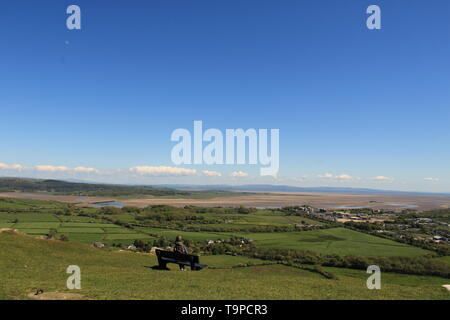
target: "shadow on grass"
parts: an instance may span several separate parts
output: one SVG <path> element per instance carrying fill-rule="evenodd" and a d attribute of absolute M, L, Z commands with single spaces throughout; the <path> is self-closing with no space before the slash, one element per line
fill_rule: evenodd
<path fill-rule="evenodd" d="M 158 265 L 154 265 L 156 266 L 144 266 L 145 268 L 149 268 L 153 270 L 169 271 L 171 270 L 168 268 L 161 267 Z"/>

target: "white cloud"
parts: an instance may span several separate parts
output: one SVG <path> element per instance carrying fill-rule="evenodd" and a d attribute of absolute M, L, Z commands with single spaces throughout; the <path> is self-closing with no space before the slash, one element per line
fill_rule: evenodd
<path fill-rule="evenodd" d="M 94 168 L 81 167 L 77 167 L 72 170 L 76 172 L 93 173 L 97 173 L 100 171 Z"/>
<path fill-rule="evenodd" d="M 34 168 L 38 171 L 51 172 L 66 172 L 87 173 L 99 173 L 99 170 L 93 168 L 78 166 L 80 167 L 71 168 L 64 166 L 41 165 L 38 165 Z"/>
<path fill-rule="evenodd" d="M 372 180 L 377 181 L 381 181 L 381 182 L 383 181 L 388 182 L 388 181 L 390 182 L 394 180 L 393 178 L 384 176 L 377 176 L 373 178 L 372 179 Z"/>
<path fill-rule="evenodd" d="M 336 176 L 337 179 L 342 180 L 349 180 L 353 179 L 353 177 L 347 174 L 343 174 Z"/>
<path fill-rule="evenodd" d="M 317 177 L 324 179 L 328 179 L 345 180 L 351 180 L 354 178 L 350 175 L 346 174 L 335 175 L 330 173 L 327 173 L 320 175 Z"/>
<path fill-rule="evenodd" d="M 2 163 L 0 163 L 0 169 L 2 169 L 9 170 L 7 169 L 19 170 L 23 169 L 23 166 L 19 164 L 15 164 L 9 165 Z"/>
<path fill-rule="evenodd" d="M 236 171 L 234 172 L 233 172 L 229 175 L 232 177 L 247 177 L 248 175 L 249 174 L 242 171 Z"/>
<path fill-rule="evenodd" d="M 65 172 L 88 173 L 99 173 L 99 170 L 93 168 L 78 166 L 80 167 L 71 168 L 64 166 L 42 165 L 37 165 L 34 167 L 25 167 L 19 164 L 8 165 L 3 163 L 0 163 L 0 169 L 21 170 L 27 170 L 27 172 L 37 171 L 40 172 Z"/>
<path fill-rule="evenodd" d="M 433 178 L 429 177 L 430 178 L 424 178 L 425 181 L 432 182 L 437 182 L 441 179 L 437 178 Z"/>
<path fill-rule="evenodd" d="M 197 171 L 192 169 L 188 169 L 176 167 L 164 166 L 137 166 L 135 167 L 129 168 L 129 171 L 135 173 L 143 175 L 156 176 L 183 176 L 196 175 Z"/>
<path fill-rule="evenodd" d="M 38 165 L 35 167 L 37 171 L 41 171 L 56 172 L 62 172 L 71 170 L 68 167 L 62 166 L 41 165 L 40 165 Z"/>
<path fill-rule="evenodd" d="M 213 171 L 205 170 L 201 173 L 203 173 L 203 175 L 208 176 L 212 176 L 219 177 L 223 175 L 219 172 Z"/>

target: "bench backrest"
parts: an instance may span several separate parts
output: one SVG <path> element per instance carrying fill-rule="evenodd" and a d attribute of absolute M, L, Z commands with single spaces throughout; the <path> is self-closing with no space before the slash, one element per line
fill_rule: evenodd
<path fill-rule="evenodd" d="M 178 252 L 162 250 L 156 249 L 156 254 L 158 257 L 162 257 L 169 258 L 179 261 L 183 261 L 183 262 L 187 261 L 193 263 L 199 263 L 199 257 L 195 255 L 186 254 L 178 253 Z"/>

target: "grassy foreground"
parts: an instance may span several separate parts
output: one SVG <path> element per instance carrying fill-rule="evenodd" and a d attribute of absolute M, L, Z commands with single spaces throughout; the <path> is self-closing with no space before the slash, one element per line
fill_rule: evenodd
<path fill-rule="evenodd" d="M 154 270 L 149 267 L 156 265 L 156 258 L 146 254 L 119 252 L 97 249 L 79 243 L 37 239 L 27 235 L 3 232 L 0 237 L 0 299 L 28 299 L 27 294 L 41 287 L 45 292 L 75 292 L 81 294 L 87 299 L 450 299 L 450 292 L 442 287 L 450 281 L 439 277 L 382 274 L 382 290 L 367 290 L 366 285 L 367 274 L 363 271 L 329 268 L 337 277 L 337 281 L 328 279 L 319 274 L 281 265 L 258 265 L 246 267 L 230 268 L 243 263 L 263 264 L 268 262 L 242 257 L 220 256 L 201 257 L 201 261 L 213 267 L 197 272 L 179 272 L 174 265 L 171 271 Z M 81 281 L 82 289 L 70 291 L 66 287 L 66 280 L 69 275 L 64 272 L 69 265 L 78 265 L 81 269 Z"/>

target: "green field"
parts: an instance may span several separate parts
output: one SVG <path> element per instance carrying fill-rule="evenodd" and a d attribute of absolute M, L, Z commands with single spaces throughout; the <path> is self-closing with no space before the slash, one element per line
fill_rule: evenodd
<path fill-rule="evenodd" d="M 10 222 L 17 219 L 20 223 L 23 222 L 59 222 L 60 220 L 54 214 L 44 213 L 43 213 L 39 211 L 37 209 L 35 213 L 9 213 L 1 212 L 0 210 L 0 221 L 6 222 Z"/>
<path fill-rule="evenodd" d="M 70 240 L 90 244 L 94 242 L 103 242 L 107 244 L 117 243 L 130 244 L 136 239 L 153 239 L 153 237 L 136 232 L 111 223 L 105 223 L 98 219 L 80 216 L 64 216 L 48 213 L 42 213 L 43 209 L 47 212 L 48 208 L 57 208 L 59 207 L 51 202 L 43 202 L 48 206 L 36 208 L 36 213 L 25 212 L 11 213 L 1 212 L 7 209 L 3 206 L 4 202 L 0 202 L 0 228 L 12 228 L 24 233 L 36 236 L 40 236 L 48 234 L 51 228 L 57 231 L 57 236 L 65 235 Z M 14 201 L 8 203 L 7 208 L 13 207 L 20 207 L 22 210 L 27 203 L 29 208 L 35 207 L 36 200 L 30 200 L 14 199 Z M 17 201 L 19 202 L 17 206 L 12 205 Z M 36 202 L 41 204 L 41 201 Z"/>
<path fill-rule="evenodd" d="M 370 235 L 355 231 L 343 228 L 334 228 L 329 229 L 288 233 L 273 233 L 267 234 L 263 233 L 246 235 L 246 237 L 256 240 L 256 244 L 263 247 L 281 248 L 288 249 L 303 249 L 325 254 L 351 255 L 372 256 L 409 256 L 411 257 L 424 255 L 431 252 L 419 248 Z"/>
<path fill-rule="evenodd" d="M 247 213 L 224 212 L 213 208 L 190 212 L 171 207 L 155 208 L 155 211 L 139 216 L 128 211 L 120 211 L 113 214 L 99 214 L 99 209 L 69 207 L 65 204 L 55 202 L 17 199 L 0 199 L 0 228 L 16 229 L 20 232 L 0 232 L 0 299 L 27 299 L 27 294 L 38 288 L 42 288 L 47 292 L 65 292 L 66 269 L 69 264 L 79 265 L 82 269 L 82 293 L 86 299 L 184 299 L 188 296 L 192 299 L 449 299 L 449 293 L 441 286 L 450 282 L 444 278 L 383 272 L 382 290 L 374 291 L 366 289 L 367 272 L 356 269 L 339 268 L 321 267 L 324 271 L 333 274 L 335 279 L 331 280 L 314 270 L 314 265 L 301 265 L 300 263 L 321 263 L 302 260 L 292 263 L 277 264 L 278 258 L 270 257 L 263 260 L 242 256 L 245 252 L 230 251 L 229 247 L 215 255 L 201 256 L 201 262 L 208 264 L 209 268 L 196 272 L 176 272 L 177 266 L 171 266 L 171 272 L 150 269 L 157 264 L 154 256 L 111 248 L 95 249 L 88 246 L 95 242 L 102 242 L 108 245 L 128 245 L 139 239 L 152 245 L 163 242 L 160 246 L 167 246 L 179 235 L 196 247 L 207 246 L 206 240 L 227 240 L 233 237 L 251 239 L 250 247 L 262 258 L 267 249 L 287 249 L 291 251 L 337 256 L 394 258 L 383 263 L 398 263 L 404 259 L 433 255 L 431 251 L 340 227 L 331 227 L 329 223 L 299 216 L 287 215 L 280 211 L 258 210 Z M 426 273 L 429 267 L 445 272 L 449 257 L 435 257 L 428 259 L 420 274 L 437 274 L 445 277 L 445 273 Z M 54 231 L 56 239 L 64 234 L 70 241 L 49 240 L 45 237 Z M 304 231 L 295 231 L 294 224 L 313 226 L 314 230 Z M 190 228 L 223 231 L 179 231 L 186 226 Z M 415 269 L 410 268 L 409 273 L 416 274 Z M 216 244 L 229 246 L 232 242 Z M 161 229 L 151 225 L 162 224 Z M 261 226 L 270 228 L 248 229 Z M 441 265 L 432 265 L 431 260 Z M 234 248 L 239 249 L 241 241 Z"/>
<path fill-rule="evenodd" d="M 204 217 L 210 219 L 222 219 L 226 221 L 225 226 L 237 229 L 244 227 L 271 226 L 285 226 L 297 224 L 312 225 L 320 226 L 324 223 L 303 217 L 297 216 L 286 216 L 279 212 L 278 213 L 267 210 L 259 210 L 255 213 L 251 214 L 218 214 L 210 213 L 200 214 Z M 204 226 L 204 224 L 199 224 L 199 226 Z M 219 225 L 223 226 L 225 224 L 222 223 Z M 214 226 L 214 224 L 209 224 L 210 226 Z"/>
<path fill-rule="evenodd" d="M 186 232 L 174 230 L 155 228 L 136 228 L 152 234 L 161 235 L 169 238 L 173 238 L 177 235 L 181 235 L 183 238 L 196 241 L 226 239 L 232 236 L 243 237 L 253 240 L 257 246 L 268 248 L 294 249 L 301 250 L 308 250 L 324 254 L 354 255 L 367 256 L 400 256 L 415 257 L 424 255 L 431 252 L 416 247 L 369 235 L 359 232 L 342 228 L 337 228 L 318 230 L 297 232 L 269 233 L 249 233 L 233 232 L 229 233 L 199 232 Z"/>
<path fill-rule="evenodd" d="M 383 274 L 382 290 L 367 290 L 366 285 L 367 274 L 363 271 L 343 269 L 334 270 L 338 276 L 338 280 L 330 280 L 316 273 L 280 265 L 254 266 L 229 269 L 207 269 L 197 272 L 179 272 L 174 265 L 171 271 L 153 270 L 149 267 L 156 265 L 156 260 L 153 256 L 126 252 L 121 253 L 91 248 L 82 244 L 49 240 L 41 240 L 26 236 L 8 233 L 0 233 L 0 282 L 0 299 L 27 299 L 27 294 L 41 287 L 46 292 L 70 292 L 66 287 L 67 274 L 65 269 L 70 265 L 75 264 L 81 267 L 81 290 L 75 290 L 87 299 L 187 299 L 264 299 L 450 299 L 450 293 L 440 286 L 448 283 L 448 279 L 419 276 L 403 276 Z M 260 260 L 241 257 L 219 256 L 201 257 L 201 261 L 212 266 L 230 267 L 244 263 L 258 264 Z"/>
<path fill-rule="evenodd" d="M 212 232 L 191 232 L 175 230 L 160 228 L 137 227 L 134 229 L 153 234 L 166 237 L 171 239 L 176 237 L 178 235 L 182 236 L 185 239 L 196 241 L 217 240 L 230 238 L 233 234 L 222 232 L 224 233 L 216 232 L 218 233 Z"/>
<path fill-rule="evenodd" d="M 11 228 L 14 224 L 15 223 L 3 222 L 0 221 L 0 228 Z"/>
<path fill-rule="evenodd" d="M 75 215 L 58 215 L 51 213 L 64 208 L 64 204 L 56 202 L 21 199 L 0 199 L 0 228 L 15 228 L 24 233 L 36 235 L 46 235 L 50 229 L 56 229 L 59 236 L 63 234 L 71 240 L 86 243 L 91 243 L 95 241 L 102 241 L 108 244 L 117 243 L 131 243 L 136 239 L 153 239 L 161 236 L 172 239 L 179 235 L 188 240 L 203 242 L 207 240 L 224 240 L 234 237 L 242 237 L 253 240 L 256 246 L 264 248 L 272 248 L 306 250 L 324 254 L 371 256 L 397 256 L 414 257 L 426 255 L 431 252 L 419 248 L 344 228 L 321 229 L 308 231 L 286 232 L 242 232 L 242 227 L 261 226 L 286 226 L 295 224 L 324 226 L 322 222 L 299 216 L 287 216 L 278 211 L 266 210 L 259 210 L 250 214 L 220 214 L 207 211 L 195 215 L 207 221 L 224 220 L 221 224 L 197 223 L 191 223 L 190 227 L 226 227 L 230 232 L 183 231 L 165 228 L 145 227 L 136 227 L 128 229 L 105 221 L 99 218 Z M 137 223 L 134 214 L 121 214 L 114 216 L 115 219 L 129 223 Z M 92 213 L 97 209 L 85 208 L 84 212 Z M 11 214 L 12 209 L 20 210 Z"/>
<path fill-rule="evenodd" d="M 46 221 L 41 222 L 37 222 L 33 221 L 34 222 L 21 222 L 14 224 L 14 228 L 19 229 L 34 228 L 38 228 L 47 229 L 56 228 L 60 227 L 60 222 L 44 222 Z"/>
<path fill-rule="evenodd" d="M 0 198 L 0 207 L 3 211 L 16 210 L 31 210 L 29 209 L 38 210 L 48 210 L 63 208 L 65 204 L 52 201 L 33 200 L 27 199 L 20 199 Z"/>

